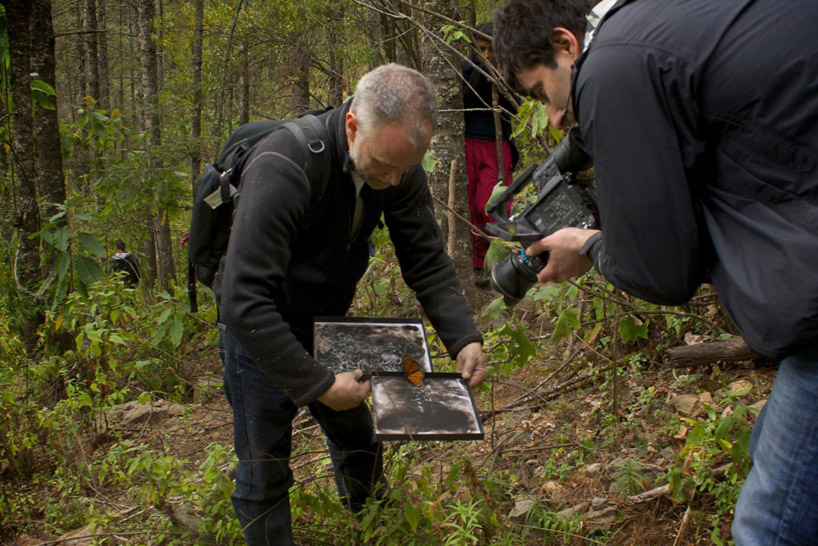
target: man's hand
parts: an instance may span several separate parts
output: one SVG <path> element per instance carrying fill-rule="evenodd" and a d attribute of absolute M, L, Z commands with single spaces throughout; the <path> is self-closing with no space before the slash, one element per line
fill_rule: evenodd
<path fill-rule="evenodd" d="M 456 357 L 456 370 L 461 373 L 463 379 L 469 380 L 470 387 L 475 387 L 484 381 L 488 374 L 482 350 L 482 344 L 479 342 L 474 342 L 463 347 Z"/>
<path fill-rule="evenodd" d="M 559 282 L 580 276 L 589 270 L 593 264 L 588 257 L 579 253 L 586 241 L 599 230 L 594 230 L 574 228 L 562 228 L 551 235 L 531 244 L 526 250 L 527 256 L 534 256 L 544 251 L 549 251 L 549 259 L 547 265 L 538 273 L 539 282 Z"/>
<path fill-rule="evenodd" d="M 334 383 L 325 393 L 318 397 L 318 400 L 325 405 L 336 411 L 342 411 L 356 407 L 368 397 L 371 391 L 371 384 L 370 380 L 359 382 L 363 374 L 362 370 L 357 369 L 352 372 L 347 372 L 336 374 Z"/>

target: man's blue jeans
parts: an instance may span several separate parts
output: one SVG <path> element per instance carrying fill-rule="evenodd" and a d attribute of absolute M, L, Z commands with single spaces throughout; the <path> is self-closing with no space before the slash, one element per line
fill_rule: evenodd
<path fill-rule="evenodd" d="M 236 488 L 232 496 L 232 502 L 249 546 L 293 544 L 288 490 L 294 483 L 290 464 L 292 421 L 297 412 L 296 406 L 255 363 L 229 331 L 223 328 L 225 355 L 224 389 L 233 411 L 235 451 L 239 460 L 236 475 Z M 337 412 L 319 402 L 314 402 L 307 407 L 325 433 L 340 496 L 351 511 L 359 511 L 369 496 L 380 497 L 385 488 L 380 444 L 375 441 L 370 412 L 364 404 L 352 410 Z"/>
<path fill-rule="evenodd" d="M 818 545 L 818 351 L 811 351 L 784 359 L 781 363 L 769 399 L 758 417 L 751 436 L 750 451 L 753 461 L 753 466 L 739 495 L 732 531 L 737 546 L 799 546 Z"/>

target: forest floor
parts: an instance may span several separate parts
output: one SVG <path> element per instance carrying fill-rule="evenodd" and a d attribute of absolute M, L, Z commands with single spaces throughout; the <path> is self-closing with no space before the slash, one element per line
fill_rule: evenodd
<path fill-rule="evenodd" d="M 703 431 L 711 430 L 733 411 L 735 403 L 759 408 L 766 400 L 776 369 L 750 362 L 683 370 L 667 368 L 662 361 L 632 360 L 621 367 L 615 386 L 608 373 L 586 374 L 596 361 L 592 353 L 586 354 L 587 367 L 570 367 L 572 349 L 562 347 L 558 354 L 537 357 L 510 376 L 502 376 L 475 396 L 483 418 L 486 439 L 476 442 L 433 442 L 412 444 L 412 465 L 403 478 L 407 483 L 418 479 L 424 471 L 442 482 L 451 471 L 452 460 L 463 461 L 462 486 L 452 497 L 461 500 L 481 496 L 489 500 L 500 524 L 527 532 L 530 544 L 589 544 L 678 546 L 729 541 L 730 511 L 715 494 L 697 490 L 689 500 L 673 503 L 668 487 L 668 471 L 675 468 L 687 473 L 703 456 L 711 469 L 729 461 L 728 453 L 710 449 L 703 436 L 701 449 L 690 449 L 679 457 L 696 422 Z M 220 364 L 213 350 L 202 346 L 197 358 L 201 380 L 186 404 L 155 412 L 126 426 L 109 415 L 111 433 L 74 447 L 76 457 L 92 462 L 119 438 L 172 458 L 193 469 L 203 462 L 209 445 L 232 446 L 232 415 L 219 385 Z M 145 509 L 123 490 L 86 487 L 85 492 L 95 503 L 119 515 L 103 531 L 78 528 L 59 537 L 46 523 L 48 508 L 41 510 L 42 520 L 29 522 L 28 532 L 0 543 L 18 546 L 91 545 L 92 535 L 118 537 L 112 543 L 128 543 L 123 521 L 144 517 Z M 331 473 L 322 433 L 304 410 L 295 418 L 293 466 L 298 489 L 318 479 L 329 482 Z M 300 524 L 306 513 L 296 514 L 293 528 L 301 544 L 336 544 L 332 539 L 311 540 L 310 526 Z M 52 493 L 46 485 L 16 484 L 30 490 L 31 499 L 47 508 Z M 395 443 L 386 452 L 386 477 L 397 458 L 406 453 Z M 187 525 L 198 516 L 177 509 L 172 507 L 177 524 Z M 710 488 L 718 491 L 719 471 L 713 472 Z M 572 525 L 556 525 L 557 516 Z M 748 412 L 748 426 L 757 413 Z"/>

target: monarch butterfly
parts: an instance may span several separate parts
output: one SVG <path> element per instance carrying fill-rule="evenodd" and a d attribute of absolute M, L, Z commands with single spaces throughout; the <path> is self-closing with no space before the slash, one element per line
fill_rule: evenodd
<path fill-rule="evenodd" d="M 404 354 L 402 361 L 406 378 L 416 386 L 421 386 L 424 373 L 421 369 L 419 363 L 413 360 L 408 354 Z"/>

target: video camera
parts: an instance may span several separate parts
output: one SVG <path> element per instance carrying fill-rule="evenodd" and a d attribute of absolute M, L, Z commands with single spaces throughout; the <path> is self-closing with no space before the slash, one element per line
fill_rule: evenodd
<path fill-rule="evenodd" d="M 539 165 L 532 165 L 517 177 L 498 199 L 489 206 L 487 211 L 497 222 L 486 224 L 487 231 L 509 241 L 520 242 L 523 248 L 520 252 L 513 254 L 492 269 L 490 279 L 492 288 L 503 295 L 506 305 L 512 306 L 519 302 L 537 281 L 537 274 L 548 263 L 548 251 L 532 257 L 525 255 L 525 250 L 531 243 L 566 227 L 596 228 L 599 224 L 595 193 L 587 184 L 577 179 L 576 173 L 588 169 L 591 165 L 589 156 L 585 153 L 580 133 L 575 128 L 557 145 L 546 161 Z M 510 218 L 503 217 L 509 202 L 520 191 L 529 180 L 533 183 L 537 193 L 535 202 Z"/>

